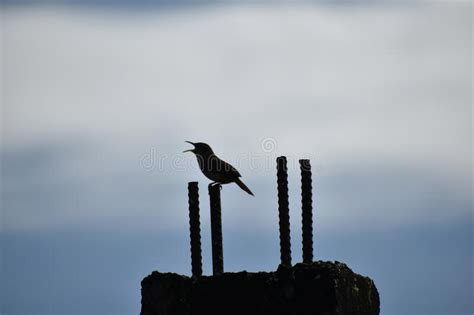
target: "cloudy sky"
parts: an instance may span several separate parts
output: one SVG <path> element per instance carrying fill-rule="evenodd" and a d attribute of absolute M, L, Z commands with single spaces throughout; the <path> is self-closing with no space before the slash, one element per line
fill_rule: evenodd
<path fill-rule="evenodd" d="M 274 270 L 279 262 L 275 158 L 286 154 L 290 162 L 290 201 L 292 221 L 293 261 L 301 261 L 298 167 L 298 158 L 312 158 L 315 201 L 315 258 L 344 261 L 355 271 L 373 278 L 380 292 L 383 315 L 472 314 L 473 289 L 472 254 L 472 6 L 470 2 L 414 2 L 374 4 L 367 2 L 282 2 L 210 3 L 171 5 L 164 0 L 160 6 L 146 1 L 131 5 L 126 0 L 115 6 L 101 1 L 49 2 L 23 1 L 21 5 L 12 3 L 1 6 L 2 56 L 1 239 L 1 314 L 138 314 L 140 307 L 140 280 L 154 270 L 190 273 L 186 182 L 200 180 L 203 230 L 204 273 L 211 274 L 207 185 L 192 156 L 181 152 L 190 147 L 183 140 L 208 142 L 220 156 L 237 167 L 256 196 L 250 198 L 234 185 L 225 186 L 222 193 L 224 229 L 225 268 L 229 271 Z"/>

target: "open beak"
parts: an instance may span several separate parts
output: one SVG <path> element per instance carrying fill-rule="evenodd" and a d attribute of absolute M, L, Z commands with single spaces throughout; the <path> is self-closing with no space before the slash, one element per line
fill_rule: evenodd
<path fill-rule="evenodd" d="M 191 149 L 183 151 L 183 153 L 187 152 L 191 152 L 194 153 L 194 149 Z M 184 141 L 186 142 L 194 146 L 195 146 L 194 143 L 193 143 L 189 141 Z"/>

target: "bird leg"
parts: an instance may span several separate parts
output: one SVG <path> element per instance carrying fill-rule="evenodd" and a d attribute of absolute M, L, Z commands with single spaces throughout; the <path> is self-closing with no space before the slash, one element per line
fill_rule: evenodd
<path fill-rule="evenodd" d="M 220 183 L 216 181 L 211 183 L 208 185 L 208 189 L 209 188 L 215 185 L 220 185 Z M 222 190 L 222 186 L 220 186 L 220 190 Z"/>

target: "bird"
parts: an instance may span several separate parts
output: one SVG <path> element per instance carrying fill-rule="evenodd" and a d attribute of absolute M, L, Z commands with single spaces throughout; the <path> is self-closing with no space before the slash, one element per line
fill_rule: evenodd
<path fill-rule="evenodd" d="M 200 169 L 205 176 L 213 182 L 208 185 L 235 183 L 243 190 L 254 197 L 252 192 L 240 179 L 241 175 L 233 166 L 217 157 L 210 146 L 208 144 L 200 142 L 195 143 L 188 141 L 184 141 L 194 146 L 194 149 L 185 150 L 183 153 L 188 152 L 194 153 L 197 159 Z"/>

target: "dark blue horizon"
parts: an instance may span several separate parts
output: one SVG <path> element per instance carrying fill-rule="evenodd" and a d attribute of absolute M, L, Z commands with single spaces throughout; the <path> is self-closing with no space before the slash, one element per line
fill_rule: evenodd
<path fill-rule="evenodd" d="M 80 314 L 101 315 L 138 314 L 140 307 L 140 281 L 154 270 L 190 275 L 190 267 L 188 231 L 159 232 L 120 231 L 76 228 L 34 232 L 9 232 L 0 234 L 0 241 L 4 254 L 2 274 L 2 314 L 69 315 Z M 382 235 L 376 231 L 328 232 L 315 230 L 315 260 L 340 261 L 347 264 L 353 271 L 372 278 L 381 294 L 381 315 L 416 314 L 470 314 L 474 297 L 471 289 L 472 269 L 472 225 L 464 220 L 443 226 L 419 225 L 388 231 Z M 243 271 L 271 271 L 276 269 L 279 261 L 278 234 L 234 230 L 224 230 L 225 248 L 225 270 L 232 272 Z M 203 235 L 204 274 L 210 274 L 210 233 L 204 228 Z M 292 249 L 294 263 L 301 261 L 299 227 L 293 227 Z M 29 303 L 22 303 L 25 295 L 30 297 Z"/>

